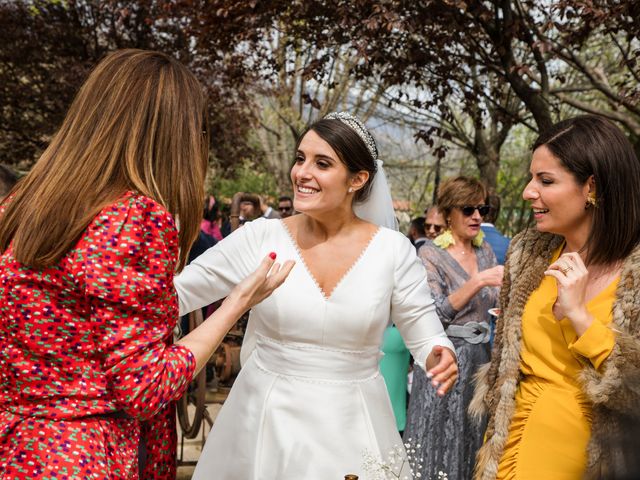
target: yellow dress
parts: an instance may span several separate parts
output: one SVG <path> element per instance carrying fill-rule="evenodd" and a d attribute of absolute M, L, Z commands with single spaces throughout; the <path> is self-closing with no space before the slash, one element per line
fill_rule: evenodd
<path fill-rule="evenodd" d="M 612 321 L 612 310 L 618 279 L 614 281 L 588 303 L 587 308 L 595 320 L 579 339 L 567 317 L 558 322 L 551 311 L 558 295 L 555 278 L 545 276 L 537 290 L 532 293 L 525 307 L 522 318 L 522 341 L 520 371 L 523 376 L 516 394 L 516 409 L 509 428 L 509 435 L 499 466 L 497 480 L 578 480 L 582 477 L 586 467 L 586 451 L 591 429 L 591 405 L 581 390 L 577 378 L 586 357 L 597 369 L 611 352 L 614 344 L 614 334 L 606 325 Z M 558 259 L 562 246 L 555 252 L 552 262 Z"/>

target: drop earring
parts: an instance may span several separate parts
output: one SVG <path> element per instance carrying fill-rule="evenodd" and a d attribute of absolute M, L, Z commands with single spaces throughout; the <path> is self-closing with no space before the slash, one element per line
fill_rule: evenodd
<path fill-rule="evenodd" d="M 593 192 L 588 194 L 585 204 L 585 210 L 586 210 L 592 207 L 597 207 L 597 202 L 595 192 L 594 194 Z"/>

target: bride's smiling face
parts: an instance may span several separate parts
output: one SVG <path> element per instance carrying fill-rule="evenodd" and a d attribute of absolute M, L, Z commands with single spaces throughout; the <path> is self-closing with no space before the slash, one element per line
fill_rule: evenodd
<path fill-rule="evenodd" d="M 313 212 L 320 212 L 346 208 L 351 208 L 353 192 L 349 192 L 349 188 L 357 189 L 358 184 L 357 175 L 352 175 L 333 148 L 314 131 L 310 130 L 305 135 L 299 144 L 294 163 L 290 173 L 294 192 L 294 207 L 297 211 L 306 213 Z"/>

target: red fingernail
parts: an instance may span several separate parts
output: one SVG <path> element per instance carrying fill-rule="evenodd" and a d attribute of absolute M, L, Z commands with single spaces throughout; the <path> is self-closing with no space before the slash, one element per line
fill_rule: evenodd
<path fill-rule="evenodd" d="M 275 252 L 271 252 L 270 254 L 269 252 L 269 257 L 273 260 L 275 260 L 277 255 L 276 254 Z"/>

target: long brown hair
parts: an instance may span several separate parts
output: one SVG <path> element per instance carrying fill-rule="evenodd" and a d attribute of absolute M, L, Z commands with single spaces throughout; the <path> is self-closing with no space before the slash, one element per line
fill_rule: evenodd
<path fill-rule="evenodd" d="M 208 138 L 206 102 L 201 86 L 192 73 L 171 57 L 157 52 L 128 49 L 111 53 L 97 65 L 76 96 L 60 128 L 29 174 L 16 187 L 0 221 L 0 249 L 4 252 L 12 241 L 14 259 L 28 266 L 38 268 L 54 265 L 72 248 L 92 220 L 103 207 L 114 201 L 128 190 L 136 191 L 162 204 L 178 220 L 180 255 L 178 270 L 184 266 L 189 249 L 198 234 L 208 154 Z"/>

